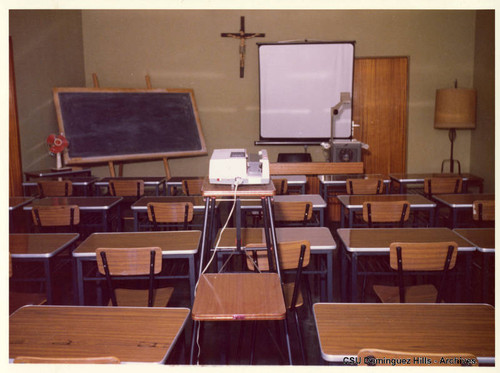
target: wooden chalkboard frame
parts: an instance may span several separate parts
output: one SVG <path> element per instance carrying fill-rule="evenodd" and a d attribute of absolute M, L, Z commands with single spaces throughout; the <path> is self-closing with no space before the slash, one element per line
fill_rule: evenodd
<path fill-rule="evenodd" d="M 134 161 L 160 159 L 166 159 L 176 157 L 201 156 L 208 154 L 202 130 L 193 90 L 191 89 L 144 89 L 122 88 L 86 88 L 64 87 L 55 87 L 53 90 L 54 101 L 59 129 L 68 139 L 69 143 L 69 148 L 64 150 L 64 158 L 65 164 L 79 164 L 98 163 L 116 161 Z M 72 137 L 71 132 L 76 129 L 69 130 L 71 126 L 70 122 L 69 115 L 65 114 L 64 99 L 62 95 L 67 95 L 93 94 L 106 93 L 112 95 L 103 95 L 100 97 L 126 97 L 138 94 L 155 95 L 154 97 L 162 97 L 164 93 L 167 101 L 169 97 L 177 97 L 171 93 L 187 95 L 192 109 L 192 119 L 194 122 L 189 123 L 195 135 L 196 148 L 177 150 L 172 150 L 166 149 L 161 151 L 149 152 L 144 148 L 148 145 L 146 140 L 140 153 L 110 154 L 96 154 L 80 156 L 72 156 Z M 106 141 L 111 141 L 114 139 L 109 139 Z M 73 141 L 73 146 L 75 146 L 75 141 Z M 135 135 L 133 142 L 137 137 Z"/>

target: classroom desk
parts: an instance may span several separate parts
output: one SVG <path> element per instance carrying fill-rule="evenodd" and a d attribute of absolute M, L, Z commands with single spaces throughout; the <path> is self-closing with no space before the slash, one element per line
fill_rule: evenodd
<path fill-rule="evenodd" d="M 106 196 L 106 197 L 101 196 L 99 197 L 48 197 L 40 199 L 36 199 L 31 203 L 23 207 L 24 210 L 31 211 L 33 206 L 46 206 L 69 205 L 78 205 L 81 213 L 100 213 L 101 217 L 100 227 L 104 231 L 111 230 L 111 215 L 115 208 L 117 208 L 119 203 L 123 198 L 119 197 Z"/>
<path fill-rule="evenodd" d="M 362 211 L 364 202 L 389 201 L 398 201 L 405 200 L 410 203 L 410 213 L 418 210 L 427 211 L 429 215 L 429 225 L 434 226 L 434 210 L 437 204 L 418 194 L 390 194 L 388 195 L 380 194 L 378 195 L 339 195 L 337 197 L 341 204 L 341 228 L 345 227 L 345 210 L 348 210 L 348 226 L 353 228 L 354 213 Z"/>
<path fill-rule="evenodd" d="M 357 304 L 335 303 L 317 303 L 312 306 L 322 357 L 325 361 L 346 364 L 353 362 L 359 350 L 363 348 L 429 353 L 470 353 L 476 356 L 480 364 L 495 364 L 495 310 L 491 305 L 469 304 Z"/>
<path fill-rule="evenodd" d="M 479 184 L 480 193 L 484 192 L 483 191 L 483 179 L 477 176 L 473 175 L 469 173 L 455 174 L 445 173 L 414 173 L 410 174 L 404 173 L 394 173 L 389 175 L 392 184 L 399 184 L 399 192 L 400 194 L 404 193 L 404 188 L 409 184 L 420 184 L 423 189 L 424 180 L 427 178 L 440 177 L 453 177 L 462 176 L 463 189 L 467 193 L 469 184 L 474 183 Z"/>
<path fill-rule="evenodd" d="M 311 202 L 313 206 L 313 212 L 317 212 L 319 216 L 318 221 L 319 226 L 324 226 L 324 217 L 325 211 L 327 204 L 323 198 L 318 194 L 295 194 L 293 195 L 275 195 L 273 198 L 274 202 Z M 241 206 L 241 210 L 245 212 L 253 210 L 262 210 L 261 202 L 256 200 L 254 201 L 243 200 Z"/>
<path fill-rule="evenodd" d="M 116 356 L 121 362 L 152 363 L 165 363 L 184 329 L 190 313 L 188 308 L 119 307 L 36 306 L 24 306 L 9 317 L 9 361 L 18 356 L 28 356 L 62 358 L 74 358 Z"/>
<path fill-rule="evenodd" d="M 93 233 L 73 251 L 74 265 L 75 291 L 79 305 L 84 305 L 84 281 L 92 281 L 103 280 L 103 277 L 84 277 L 83 268 L 85 262 L 91 262 L 96 263 L 96 256 L 95 252 L 97 248 L 111 248 L 116 247 L 120 248 L 133 247 L 161 247 L 163 259 L 188 259 L 188 274 L 175 276 L 175 278 L 185 278 L 189 279 L 191 294 L 191 302 L 193 301 L 195 284 L 195 256 L 198 251 L 201 236 L 201 232 L 196 230 L 190 231 L 172 231 L 150 232 L 134 232 Z M 160 274 L 155 278 L 173 278 L 173 276 L 163 276 Z"/>
<path fill-rule="evenodd" d="M 100 178 L 92 176 L 67 176 L 65 177 L 48 177 L 40 179 L 33 179 L 22 183 L 24 191 L 24 195 L 27 196 L 33 195 L 38 193 L 38 181 L 44 181 L 51 180 L 56 181 L 60 179 L 65 180 L 71 181 L 73 188 L 73 195 L 76 192 L 81 191 L 81 195 L 85 196 L 89 196 L 93 195 L 93 189 L 94 183 Z M 36 192 L 34 193 L 29 189 L 35 188 Z"/>
<path fill-rule="evenodd" d="M 328 197 L 328 192 L 329 188 L 341 189 L 343 194 L 347 193 L 346 188 L 346 183 L 347 179 L 358 179 L 379 178 L 383 180 L 386 195 L 390 193 L 390 180 L 387 176 L 380 174 L 341 174 L 337 175 L 317 175 L 320 182 L 320 195 L 326 200 Z"/>
<path fill-rule="evenodd" d="M 136 177 L 110 177 L 102 178 L 95 182 L 97 196 L 98 195 L 102 194 L 100 189 L 109 186 L 109 182 L 111 179 L 116 180 L 144 180 L 144 187 L 146 188 L 150 187 L 155 189 L 155 196 L 166 195 L 166 177 L 157 177 L 153 176 L 149 177 L 138 176 Z"/>
<path fill-rule="evenodd" d="M 53 303 L 53 286 L 52 269 L 54 258 L 70 247 L 78 238 L 80 234 L 74 233 L 50 233 L 46 234 L 9 234 L 9 250 L 14 266 L 16 262 L 41 262 L 44 272 L 44 279 L 29 279 L 33 281 L 44 281 L 48 305 Z"/>
<path fill-rule="evenodd" d="M 282 242 L 306 240 L 310 242 L 310 250 L 312 255 L 325 258 L 326 270 L 319 268 L 315 270 L 305 268 L 303 273 L 308 274 L 321 274 L 320 299 L 323 301 L 333 301 L 333 255 L 337 248 L 336 243 L 329 229 L 325 227 L 282 227 L 276 229 L 276 234 L 278 242 Z M 241 232 L 242 242 L 242 249 L 246 249 L 247 244 L 265 244 L 265 235 L 264 228 L 242 228 Z M 219 245 L 219 250 L 227 253 L 232 252 L 236 249 L 236 228 L 227 228 L 222 236 Z M 222 260 L 220 257 L 218 263 L 218 268 L 222 267 Z M 216 242 L 221 234 L 219 230 Z"/>
<path fill-rule="evenodd" d="M 133 213 L 134 217 L 134 230 L 139 232 L 140 226 L 140 222 L 141 216 L 147 215 L 147 204 L 155 202 L 165 203 L 174 202 L 191 202 L 193 206 L 194 213 L 204 213 L 205 209 L 204 201 L 203 197 L 199 196 L 146 196 L 142 197 L 131 205 L 131 209 Z"/>
<path fill-rule="evenodd" d="M 34 171 L 30 171 L 24 172 L 25 177 L 27 182 L 32 178 L 58 177 L 65 176 L 91 176 L 91 169 L 87 168 L 76 169 L 70 168 L 57 171 L 59 170 L 55 169 L 46 169 Z"/>
<path fill-rule="evenodd" d="M 473 245 L 453 231 L 447 228 L 341 228 L 336 230 L 345 250 L 341 252 L 341 284 L 342 300 L 347 300 L 347 279 L 348 281 L 347 254 L 349 253 L 351 257 L 350 279 L 351 285 L 350 293 L 352 302 L 358 302 L 357 286 L 358 266 L 359 257 L 365 255 L 382 255 L 389 256 L 390 248 L 390 244 L 394 242 L 425 242 L 452 241 L 457 243 L 458 247 L 458 253 L 469 254 L 465 256 L 465 284 L 470 284 L 472 253 L 477 249 Z"/>
<path fill-rule="evenodd" d="M 433 197 L 437 202 L 441 203 L 447 207 L 451 210 L 450 228 L 454 228 L 457 227 L 459 212 L 466 211 L 470 212 L 470 216 L 472 216 L 472 210 L 473 202 L 477 200 L 495 200 L 495 194 L 468 193 L 466 194 L 445 194 L 433 195 Z"/>
<path fill-rule="evenodd" d="M 9 197 L 9 232 L 12 233 L 15 231 L 14 226 L 15 226 L 14 219 L 14 215 L 16 211 L 17 211 L 34 200 L 34 197 Z"/>
<path fill-rule="evenodd" d="M 489 265 L 490 260 L 494 260 L 495 254 L 495 228 L 464 228 L 462 229 L 454 229 L 455 232 L 475 246 L 478 252 L 481 253 L 482 263 L 481 269 L 482 281 L 482 291 L 481 298 L 484 303 L 487 299 L 488 287 Z"/>

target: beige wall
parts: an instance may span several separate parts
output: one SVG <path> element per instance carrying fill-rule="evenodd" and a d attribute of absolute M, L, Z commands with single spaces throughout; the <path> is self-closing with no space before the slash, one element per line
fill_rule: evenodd
<path fill-rule="evenodd" d="M 412 172 L 439 171 L 442 160 L 449 157 L 449 143 L 447 132 L 433 129 L 434 97 L 436 88 L 451 87 L 456 78 L 461 87 L 472 87 L 478 74 L 474 72 L 476 12 L 472 11 L 311 11 L 272 10 L 235 11 L 207 10 L 134 10 L 126 11 L 82 10 L 81 24 L 77 12 L 59 11 L 39 13 L 39 18 L 34 18 L 33 13 L 11 15 L 11 33 L 26 53 L 40 52 L 42 44 L 49 43 L 47 57 L 35 58 L 31 65 L 16 57 L 16 72 L 19 80 L 25 80 L 26 87 L 18 91 L 22 105 L 20 109 L 23 158 L 25 169 L 39 169 L 37 157 L 48 158 L 42 144 L 45 136 L 55 128 L 55 115 L 49 91 L 55 85 L 92 85 L 92 73 L 97 73 L 101 87 L 145 87 L 145 75 L 150 75 L 153 87 L 170 88 L 193 88 L 209 153 L 215 148 L 244 147 L 252 151 L 258 149 L 254 144 L 259 135 L 258 67 L 257 42 L 270 42 L 286 40 L 356 40 L 356 56 L 410 56 L 407 171 Z M 239 79 L 238 41 L 220 37 L 220 32 L 238 32 L 240 16 L 246 16 L 246 32 L 265 32 L 267 37 L 247 40 L 245 78 Z M 201 175 L 207 173 L 209 155 L 202 157 L 171 159 L 170 166 L 173 175 Z M 471 144 L 480 143 L 482 137 L 492 137 L 487 133 L 473 132 L 476 139 L 471 141 L 471 131 L 459 131 L 455 147 L 455 157 L 461 161 L 463 171 L 470 171 Z M 125 175 L 151 175 L 164 173 L 162 161 L 131 163 L 125 166 Z M 275 160 L 279 152 L 303 151 L 303 147 L 267 146 L 271 159 Z M 319 146 L 309 146 L 314 161 L 325 160 Z M 40 106 L 44 108 L 46 119 L 34 118 L 33 111 Z M 108 175 L 107 166 L 95 167 L 95 175 Z M 493 52 L 493 46 L 485 41 L 481 47 Z M 54 35 L 71 35 L 70 43 Z M 83 82 L 79 71 L 83 61 L 85 70 Z M 79 44 L 78 37 L 82 33 L 83 47 Z M 34 94 L 30 87 L 34 83 L 37 87 Z M 23 68 L 18 68 L 19 63 L 27 63 Z M 52 37 L 40 38 L 49 32 Z M 62 24 L 56 34 L 53 29 Z M 35 130 L 38 124 L 43 130 Z"/>
<path fill-rule="evenodd" d="M 56 167 L 56 159 L 49 155 L 46 143 L 46 139 L 49 134 L 58 132 L 58 128 L 51 88 L 59 86 L 84 86 L 83 47 L 81 17 L 81 11 L 62 11 L 24 10 L 22 11 L 10 11 L 9 18 L 9 34 L 12 38 L 21 144 L 23 171 L 31 171 Z"/>
<path fill-rule="evenodd" d="M 485 181 L 484 188 L 486 192 L 494 192 L 495 180 L 495 70 L 495 66 L 494 49 L 490 46 L 495 45 L 494 20 L 494 13 L 485 11 L 478 11 L 476 19 L 475 54 L 474 87 L 478 90 L 477 124 L 476 128 L 471 134 L 471 172 L 483 177 Z"/>

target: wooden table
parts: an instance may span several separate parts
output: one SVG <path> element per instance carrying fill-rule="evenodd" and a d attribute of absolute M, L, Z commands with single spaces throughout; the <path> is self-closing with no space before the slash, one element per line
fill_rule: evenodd
<path fill-rule="evenodd" d="M 74 276 L 76 280 L 75 285 L 75 291 L 79 305 L 84 305 L 84 281 L 93 281 L 102 280 L 102 277 L 84 277 L 83 272 L 83 262 L 91 262 L 96 263 L 96 258 L 95 249 L 105 247 L 105 248 L 148 247 L 161 247 L 163 259 L 188 259 L 189 270 L 187 276 L 179 275 L 175 278 L 185 278 L 189 279 L 191 294 L 191 304 L 194 298 L 195 278 L 195 255 L 197 254 L 201 236 L 201 232 L 196 230 L 190 231 L 175 231 L 122 233 L 118 232 L 110 233 L 93 233 L 73 251 L 73 256 L 75 260 Z M 172 278 L 172 276 L 165 276 L 159 275 L 155 278 Z"/>
<path fill-rule="evenodd" d="M 346 300 L 348 272 L 347 263 L 347 255 L 350 254 L 351 260 L 350 278 L 351 282 L 351 302 L 358 302 L 357 288 L 358 262 L 360 256 L 367 255 L 382 255 L 389 256 L 391 242 L 424 242 L 453 241 L 457 243 L 458 247 L 458 252 L 465 255 L 466 262 L 465 267 L 466 278 L 465 283 L 470 285 L 471 265 L 471 256 L 476 249 L 473 245 L 453 231 L 447 228 L 342 228 L 337 230 L 340 239 L 345 250 L 341 255 L 341 285 L 342 299 Z"/>
<path fill-rule="evenodd" d="M 155 195 L 159 196 L 162 195 L 166 195 L 166 178 L 159 176 L 160 177 L 154 176 L 138 176 L 136 177 L 110 177 L 102 178 L 95 182 L 96 189 L 97 195 L 102 194 L 100 192 L 100 188 L 109 186 L 109 182 L 111 179 L 116 180 L 144 180 L 144 187 L 152 187 L 155 191 Z"/>
<path fill-rule="evenodd" d="M 457 227 L 459 213 L 465 211 L 470 212 L 470 216 L 472 216 L 472 210 L 473 202 L 477 200 L 495 200 L 495 194 L 468 193 L 466 194 L 445 194 L 433 195 L 433 197 L 437 202 L 441 203 L 447 207 L 452 211 L 450 222 L 450 228 L 454 228 Z"/>
<path fill-rule="evenodd" d="M 317 268 L 316 270 L 304 269 L 303 274 L 321 274 L 320 299 L 323 301 L 333 301 L 333 256 L 337 246 L 329 228 L 325 227 L 280 227 L 275 229 L 278 242 L 283 242 L 305 240 L 309 241 L 311 254 L 320 257 L 324 257 L 324 262 L 327 269 Z M 245 249 L 248 244 L 254 244 L 265 243 L 265 235 L 264 228 L 242 228 L 241 232 L 242 238 L 242 248 Z M 233 252 L 236 248 L 236 228 L 226 228 L 219 244 L 219 249 L 222 253 Z M 219 269 L 222 265 L 222 256 L 219 256 L 218 265 Z M 220 234 L 220 231 L 218 232 L 217 240 Z"/>
<path fill-rule="evenodd" d="M 34 200 L 34 201 L 23 208 L 25 210 L 31 211 L 33 206 L 46 206 L 69 205 L 78 205 L 81 213 L 99 213 L 101 216 L 101 221 L 99 225 L 101 230 L 106 231 L 111 230 L 111 219 L 112 213 L 118 206 L 123 197 L 101 196 L 96 197 L 48 197 Z"/>
<path fill-rule="evenodd" d="M 31 171 L 24 172 L 27 182 L 32 178 L 58 177 L 65 176 L 91 176 L 91 169 L 87 168 L 70 168 L 68 169 L 59 170 L 55 169 L 45 169 L 41 170 Z"/>
<path fill-rule="evenodd" d="M 70 247 L 78 238 L 80 234 L 74 233 L 49 233 L 45 234 L 9 234 L 9 251 L 12 257 L 13 265 L 17 262 L 41 262 L 44 270 L 44 278 L 29 279 L 23 279 L 28 281 L 44 281 L 48 305 L 53 303 L 53 285 L 52 270 L 54 258 Z"/>
<path fill-rule="evenodd" d="M 141 216 L 147 215 L 147 204 L 160 202 L 161 203 L 186 202 L 191 202 L 193 205 L 193 209 L 195 213 L 204 213 L 205 209 L 204 201 L 203 197 L 199 196 L 172 196 L 148 196 L 142 197 L 131 205 L 131 210 L 133 211 L 134 219 L 134 230 L 139 232 L 140 228 L 140 224 Z"/>
<path fill-rule="evenodd" d="M 165 363 L 169 355 L 185 327 L 190 311 L 186 308 L 111 307 L 43 306 L 24 306 L 9 317 L 9 360 L 19 356 L 67 358 L 116 356 L 121 362 Z"/>
<path fill-rule="evenodd" d="M 331 187 L 341 191 L 342 195 L 343 194 L 347 193 L 346 187 L 346 183 L 347 179 L 359 179 L 378 178 L 383 180 L 385 191 L 388 195 L 390 192 L 390 180 L 387 176 L 380 174 L 341 174 L 337 175 L 317 175 L 320 182 L 320 193 L 322 197 L 327 201 L 329 193 L 328 191 Z"/>
<path fill-rule="evenodd" d="M 15 232 L 14 214 L 27 204 L 31 203 L 34 199 L 33 197 L 9 197 L 9 232 L 11 233 Z"/>
<path fill-rule="evenodd" d="M 482 293 L 481 298 L 483 302 L 486 302 L 488 290 L 489 262 L 490 260 L 494 260 L 495 254 L 495 228 L 465 228 L 461 229 L 455 229 L 453 230 L 476 247 L 477 251 L 481 253 L 482 261 Z"/>
<path fill-rule="evenodd" d="M 409 174 L 405 173 L 394 173 L 389 175 L 392 183 L 399 184 L 399 193 L 404 193 L 405 187 L 409 184 L 421 184 L 423 189 L 423 183 L 426 178 L 441 177 L 462 177 L 463 187 L 464 192 L 467 192 L 469 184 L 474 183 L 479 184 L 480 193 L 484 192 L 483 191 L 483 179 L 477 176 L 473 175 L 469 173 L 455 174 L 445 173 L 413 173 Z"/>
<path fill-rule="evenodd" d="M 388 195 L 380 194 L 378 195 L 339 195 L 337 197 L 341 204 L 341 228 L 345 227 L 345 210 L 348 210 L 348 227 L 353 227 L 354 213 L 362 211 L 364 202 L 391 201 L 400 201 L 405 200 L 409 202 L 410 206 L 410 213 L 416 210 L 426 211 L 429 215 L 429 225 L 434 226 L 434 210 L 437 204 L 418 194 L 390 194 Z"/>
<path fill-rule="evenodd" d="M 473 304 L 357 304 L 335 303 L 318 303 L 312 306 L 319 340 L 322 358 L 329 362 L 349 364 L 361 348 L 371 348 L 401 351 L 439 353 L 470 353 L 476 356 L 480 364 L 493 364 L 495 360 L 495 311 L 492 306 Z"/>
<path fill-rule="evenodd" d="M 81 190 L 81 195 L 88 196 L 93 195 L 93 189 L 94 183 L 100 178 L 92 176 L 66 176 L 62 177 L 49 177 L 38 179 L 32 179 L 28 181 L 22 183 L 24 190 L 24 194 L 27 196 L 33 195 L 33 192 L 30 192 L 31 187 L 36 189 L 35 195 L 38 191 L 37 187 L 39 181 L 43 181 L 52 180 L 56 181 L 60 179 L 63 180 L 67 180 L 71 181 L 73 188 L 73 192 L 75 195 L 75 190 Z"/>

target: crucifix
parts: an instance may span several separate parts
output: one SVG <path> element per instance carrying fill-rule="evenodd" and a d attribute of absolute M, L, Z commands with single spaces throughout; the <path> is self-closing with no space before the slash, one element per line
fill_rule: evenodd
<path fill-rule="evenodd" d="M 221 33 L 221 37 L 229 37 L 237 39 L 240 39 L 239 56 L 240 54 L 240 78 L 244 78 L 244 69 L 245 47 L 245 40 L 256 37 L 265 37 L 265 33 L 245 33 L 245 17 L 241 15 L 240 20 L 240 31 L 237 33 Z"/>

